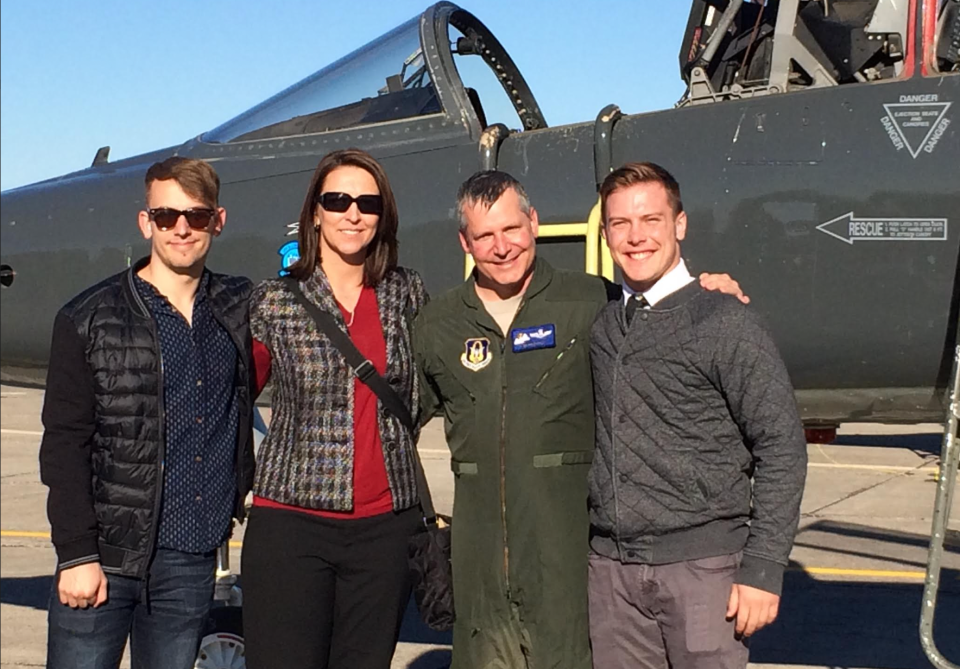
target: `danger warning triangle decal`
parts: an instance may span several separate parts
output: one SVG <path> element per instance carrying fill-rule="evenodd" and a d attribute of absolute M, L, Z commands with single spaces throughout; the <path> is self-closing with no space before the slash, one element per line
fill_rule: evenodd
<path fill-rule="evenodd" d="M 891 141 L 898 150 L 906 148 L 914 159 L 923 151 L 932 154 L 936 146 L 950 124 L 950 119 L 945 117 L 953 102 L 938 102 L 938 95 L 901 96 L 900 103 L 888 103 L 883 105 L 886 114 L 881 121 Z"/>

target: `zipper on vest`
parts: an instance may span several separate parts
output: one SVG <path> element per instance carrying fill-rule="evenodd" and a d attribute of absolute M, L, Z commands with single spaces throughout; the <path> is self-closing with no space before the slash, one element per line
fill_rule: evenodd
<path fill-rule="evenodd" d="M 148 569 L 153 556 L 159 534 L 162 499 L 164 486 L 165 466 L 165 448 L 166 444 L 165 425 L 165 410 L 163 398 L 164 390 L 164 367 L 163 358 L 157 338 L 156 326 L 154 322 L 153 328 L 157 354 L 159 362 L 159 374 L 158 378 L 159 392 L 158 400 L 159 434 L 159 462 L 156 493 L 154 507 L 154 528 L 149 541 L 148 548 L 145 558 L 145 569 Z"/>
<path fill-rule="evenodd" d="M 240 436 L 239 429 L 243 419 L 239 414 L 240 404 L 238 397 L 238 432 L 235 447 L 235 454 L 234 459 L 236 491 L 234 506 L 234 514 L 242 521 L 245 516 L 244 500 L 241 496 L 243 473 L 245 461 L 245 450 L 240 447 Z M 246 362 L 243 355 L 244 347 L 239 338 L 227 324 L 211 299 L 210 304 L 211 312 L 218 323 L 233 341 L 237 354 L 237 365 L 243 373 L 242 378 L 250 379 L 254 372 L 247 369 Z M 250 416 L 256 410 L 254 397 L 249 387 L 249 383 L 245 386 L 241 386 L 234 383 L 235 390 L 242 389 L 248 395 L 249 411 Z M 252 434 L 253 422 L 248 423 L 248 431 Z M 231 518 L 231 533 L 234 526 L 233 520 Z"/>
<path fill-rule="evenodd" d="M 135 299 L 149 320 L 156 355 L 159 363 L 158 384 L 158 420 L 159 445 L 158 452 L 159 456 L 157 486 L 153 512 L 154 526 L 148 542 L 148 549 L 145 555 L 140 577 L 147 578 L 150 565 L 159 535 L 161 506 L 164 482 L 165 456 L 165 411 L 163 398 L 164 384 L 164 365 L 156 322 L 144 303 L 133 281 L 131 273 L 131 288 Z"/>

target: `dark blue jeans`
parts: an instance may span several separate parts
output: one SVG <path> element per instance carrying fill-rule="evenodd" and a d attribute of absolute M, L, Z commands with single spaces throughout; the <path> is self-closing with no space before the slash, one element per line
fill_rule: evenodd
<path fill-rule="evenodd" d="M 130 636 L 132 668 L 137 669 L 192 669 L 211 606 L 214 591 L 216 562 L 215 553 L 196 555 L 160 548 L 151 565 L 148 581 L 108 574 L 108 600 L 98 608 L 74 609 L 60 603 L 55 578 L 49 606 L 48 669 L 116 669 L 119 665 L 128 636 Z"/>

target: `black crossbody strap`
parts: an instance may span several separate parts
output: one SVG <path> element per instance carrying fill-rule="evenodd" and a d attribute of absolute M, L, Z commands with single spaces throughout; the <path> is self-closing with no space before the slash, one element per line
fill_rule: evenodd
<path fill-rule="evenodd" d="M 358 378 L 372 389 L 387 410 L 394 414 L 406 428 L 413 430 L 414 424 L 411 414 L 399 396 L 376 370 L 373 364 L 360 353 L 347 334 L 342 331 L 332 315 L 322 310 L 307 299 L 300 289 L 299 284 L 294 278 L 285 278 L 286 282 L 299 302 L 313 319 L 318 327 L 341 353 Z"/>
<path fill-rule="evenodd" d="M 433 505 L 432 498 L 422 465 L 417 447 L 414 445 L 413 449 L 415 468 L 419 497 L 419 501 L 423 516 L 424 522 L 428 525 L 436 524 L 436 513 Z"/>
<path fill-rule="evenodd" d="M 292 277 L 285 277 L 283 281 L 299 303 L 313 319 L 319 329 L 341 353 L 358 378 L 374 392 L 387 410 L 397 417 L 406 428 L 412 431 L 415 427 L 412 415 L 400 397 L 389 384 L 376 370 L 373 364 L 361 354 L 347 334 L 342 331 L 333 316 L 319 308 L 304 296 L 297 280 Z M 418 451 L 414 444 L 413 453 L 420 503 L 426 523 L 435 523 L 436 517 L 431 496 Z"/>

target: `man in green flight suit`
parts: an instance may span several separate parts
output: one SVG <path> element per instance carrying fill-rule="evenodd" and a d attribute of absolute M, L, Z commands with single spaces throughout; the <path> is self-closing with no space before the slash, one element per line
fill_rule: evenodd
<path fill-rule="evenodd" d="M 591 669 L 587 611 L 587 557 L 588 553 L 587 476 L 594 446 L 594 420 L 588 335 L 597 312 L 619 289 L 585 273 L 555 269 L 534 254 L 539 220 L 521 184 L 505 172 L 489 171 L 475 174 L 462 185 L 457 197 L 462 248 L 473 256 L 477 268 L 469 280 L 425 305 L 414 325 L 414 345 L 422 381 L 423 420 L 442 413 L 455 481 L 452 551 L 456 620 L 452 669 Z M 740 287 L 727 277 L 710 275 L 703 284 L 737 295 Z"/>

